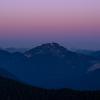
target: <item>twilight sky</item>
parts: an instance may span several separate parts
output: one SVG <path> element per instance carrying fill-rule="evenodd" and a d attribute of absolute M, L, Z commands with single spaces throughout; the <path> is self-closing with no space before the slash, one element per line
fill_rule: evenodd
<path fill-rule="evenodd" d="M 77 48 L 96 49 L 100 49 L 100 0 L 0 0 L 0 46 L 7 47 L 13 46 L 16 47 L 31 47 L 35 45 L 47 42 L 51 42 L 53 41 L 58 42 L 66 46 L 67 47 Z"/>

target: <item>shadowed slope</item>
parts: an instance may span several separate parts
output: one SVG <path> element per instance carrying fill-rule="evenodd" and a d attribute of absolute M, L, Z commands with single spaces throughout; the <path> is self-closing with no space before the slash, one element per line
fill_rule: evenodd
<path fill-rule="evenodd" d="M 16 81 L 1 77 L 0 78 L 0 100 L 29 100 L 27 99 L 32 100 L 100 100 L 100 91 L 85 91 L 81 92 L 83 91 L 78 91 L 67 89 L 53 90 L 49 90 L 45 89 L 37 88 L 27 85 L 20 83 Z"/>

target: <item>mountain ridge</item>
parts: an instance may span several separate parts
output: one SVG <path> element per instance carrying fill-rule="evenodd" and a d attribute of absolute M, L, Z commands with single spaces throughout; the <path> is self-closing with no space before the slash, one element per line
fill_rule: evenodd
<path fill-rule="evenodd" d="M 79 91 L 71 89 L 66 88 L 60 89 L 49 89 L 51 90 L 35 87 L 34 87 L 30 85 L 25 84 L 18 81 L 13 80 L 8 78 L 0 77 L 0 100 L 29 100 L 27 99 L 34 100 L 76 100 L 74 99 L 79 100 L 99 100 L 100 98 L 100 91 Z"/>
<path fill-rule="evenodd" d="M 93 67 L 95 66 L 93 65 L 100 63 L 100 61 L 99 59 L 92 56 L 82 54 L 71 51 L 65 48 L 57 43 L 48 43 L 36 47 L 27 51 L 24 53 L 20 53 L 18 52 L 14 53 L 10 53 L 6 52 L 3 56 L 0 56 L 0 66 L 5 69 L 7 70 L 16 76 L 19 80 L 31 85 L 40 87 L 49 88 L 62 88 L 69 87 L 79 89 L 84 89 L 84 82 L 88 85 L 86 80 L 84 78 L 88 76 L 86 75 L 91 73 L 89 71 L 87 74 L 87 71 Z M 99 80 L 96 80 L 97 84 Z M 87 89 L 89 88 L 86 85 Z M 96 85 L 95 85 L 97 89 L 98 89 Z M 93 89 L 95 89 L 94 87 Z"/>

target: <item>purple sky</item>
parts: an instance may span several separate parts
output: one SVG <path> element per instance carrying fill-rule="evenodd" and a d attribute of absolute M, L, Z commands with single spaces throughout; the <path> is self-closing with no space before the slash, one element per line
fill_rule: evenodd
<path fill-rule="evenodd" d="M 22 47 L 31 47 L 35 45 L 47 42 L 51 42 L 53 41 L 58 42 L 66 46 L 66 47 L 70 47 L 74 48 L 74 47 L 78 48 L 95 49 L 100 49 L 99 42 L 100 44 L 100 0 L 0 0 L 0 46 L 9 47 L 9 46 Z"/>

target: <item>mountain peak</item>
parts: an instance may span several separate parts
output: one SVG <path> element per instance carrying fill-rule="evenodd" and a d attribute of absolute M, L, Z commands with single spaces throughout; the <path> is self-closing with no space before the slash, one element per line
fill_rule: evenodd
<path fill-rule="evenodd" d="M 43 44 L 40 46 L 49 47 L 57 47 L 61 46 L 57 43 L 54 42 L 50 43 Z"/>
<path fill-rule="evenodd" d="M 31 57 L 32 55 L 43 54 L 47 54 L 51 55 L 62 56 L 63 55 L 64 56 L 66 52 L 69 52 L 67 49 L 57 43 L 53 42 L 51 43 L 49 43 L 43 44 L 32 49 L 26 52 L 25 54 L 27 57 Z"/>

